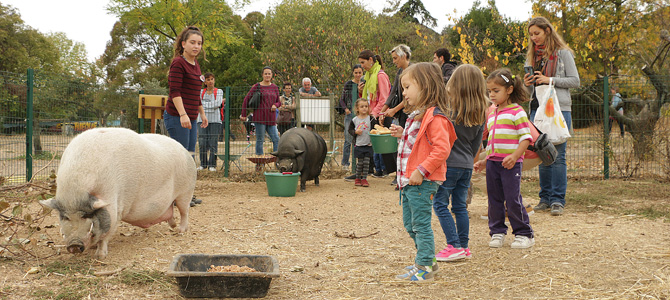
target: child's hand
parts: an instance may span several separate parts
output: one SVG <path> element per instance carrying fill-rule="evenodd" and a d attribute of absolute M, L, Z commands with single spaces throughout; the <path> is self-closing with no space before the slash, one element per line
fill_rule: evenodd
<path fill-rule="evenodd" d="M 363 133 L 362 129 L 358 129 L 354 132 L 358 135 L 361 135 Z"/>
<path fill-rule="evenodd" d="M 420 185 L 423 181 L 424 178 L 422 174 L 418 170 L 414 170 L 411 175 L 409 179 L 409 185 Z"/>
<path fill-rule="evenodd" d="M 391 132 L 391 136 L 398 137 L 398 138 L 402 137 L 403 129 L 401 126 L 394 124 L 393 123 L 390 127 Z"/>
<path fill-rule="evenodd" d="M 509 155 L 505 157 L 502 162 L 502 166 L 507 169 L 512 169 L 514 166 L 518 158 L 514 157 L 514 155 Z"/>
<path fill-rule="evenodd" d="M 486 160 L 481 160 L 474 163 L 473 167 L 475 172 L 481 172 L 484 166 Z"/>

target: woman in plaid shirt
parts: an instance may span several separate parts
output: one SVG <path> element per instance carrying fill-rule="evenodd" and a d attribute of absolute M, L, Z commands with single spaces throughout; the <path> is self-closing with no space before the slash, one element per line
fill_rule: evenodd
<path fill-rule="evenodd" d="M 406 111 L 410 112 L 404 128 L 396 125 L 391 126 L 392 135 L 400 138 L 397 162 L 397 181 L 401 191 L 401 202 L 403 210 L 403 224 L 418 249 L 414 265 L 406 268 L 406 273 L 397 276 L 397 278 L 413 281 L 431 280 L 438 268 L 435 259 L 434 238 L 431 226 L 432 208 L 432 197 L 445 179 L 446 169 L 446 161 L 456 138 L 453 124 L 446 118 L 447 104 L 446 90 L 439 66 L 432 63 L 417 63 L 404 70 L 401 76 Z"/>

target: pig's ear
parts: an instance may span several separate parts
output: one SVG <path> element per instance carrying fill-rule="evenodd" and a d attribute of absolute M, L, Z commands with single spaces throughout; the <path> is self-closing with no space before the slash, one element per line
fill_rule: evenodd
<path fill-rule="evenodd" d="M 54 198 L 50 198 L 48 199 L 39 201 L 40 204 L 48 208 L 53 209 L 57 209 L 58 205 L 57 204 L 57 200 Z"/>
<path fill-rule="evenodd" d="M 269 153 L 274 156 L 278 156 L 278 151 L 276 151 L 274 152 Z"/>
<path fill-rule="evenodd" d="M 304 153 L 304 150 L 294 150 L 294 152 L 296 156 L 296 157 Z"/>
<path fill-rule="evenodd" d="M 91 205 L 94 210 L 97 210 L 106 206 L 110 204 L 108 203 L 107 203 L 93 195 L 89 195 L 89 201 L 91 201 Z"/>

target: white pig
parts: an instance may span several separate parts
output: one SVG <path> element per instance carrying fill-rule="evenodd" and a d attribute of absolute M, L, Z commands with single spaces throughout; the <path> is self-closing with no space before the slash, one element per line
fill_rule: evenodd
<path fill-rule="evenodd" d="M 166 136 L 154 134 L 138 134 L 131 130 L 120 128 L 98 128 L 88 130 L 73 139 L 63 153 L 57 175 L 57 191 L 55 197 L 39 202 L 44 206 L 54 209 L 59 213 L 61 231 L 70 253 L 80 253 L 93 245 L 97 245 L 96 256 L 102 259 L 108 254 L 108 241 L 115 234 L 119 220 L 144 228 L 167 220 L 171 227 L 177 227 L 173 215 L 173 202 L 180 211 L 179 233 L 188 230 L 188 212 L 196 181 L 196 167 L 192 157 L 181 144 Z"/>

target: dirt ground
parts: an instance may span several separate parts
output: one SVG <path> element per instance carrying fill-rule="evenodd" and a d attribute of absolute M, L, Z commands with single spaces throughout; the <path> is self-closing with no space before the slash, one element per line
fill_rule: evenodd
<path fill-rule="evenodd" d="M 79 272 L 48 272 L 46 266 L 59 261 L 66 265 L 85 264 L 89 270 L 110 271 L 124 267 L 128 270 L 165 272 L 175 255 L 188 253 L 272 255 L 279 261 L 281 277 L 273 280 L 266 299 L 407 299 L 411 297 L 432 299 L 670 299 L 670 224 L 631 216 L 572 212 L 568 206 L 563 217 L 553 217 L 546 213 L 536 213 L 530 217 L 536 236 L 536 246 L 526 250 L 510 249 L 512 238 L 509 234 L 502 249 L 490 249 L 487 222 L 479 217 L 486 211 L 486 198 L 480 193 L 476 194 L 470 207 L 470 246 L 472 259 L 442 264 L 434 281 L 418 283 L 394 280 L 394 276 L 414 261 L 414 245 L 403 227 L 397 193 L 390 184 L 391 178 L 370 178 L 370 188 L 361 188 L 341 179 L 341 174 L 330 174 L 339 179 L 324 179 L 318 187 L 308 183 L 306 192 L 287 198 L 268 197 L 264 182 L 222 182 L 220 178 L 205 171 L 199 177 L 196 193 L 204 202 L 190 210 L 190 230 L 182 235 L 174 233 L 165 222 L 145 230 L 123 223 L 109 245 L 109 256 L 102 262 L 94 260 L 91 251 L 75 256 L 58 247 L 49 248 L 37 241 L 27 244 L 27 249 L 44 257 L 61 249 L 63 253 L 44 259 L 0 259 L 0 299 L 57 299 L 72 282 L 91 282 L 88 290 L 68 299 L 182 299 L 173 280 L 151 280 L 146 284 L 134 284 L 118 280 L 122 273 L 99 277 Z M 40 237 L 62 244 L 59 228 L 55 226 L 41 230 Z M 438 252 L 446 244 L 437 219 L 432 218 Z M 53 212 L 44 225 L 59 223 Z M 525 195 L 526 202 L 537 204 L 535 195 Z M 27 273 L 31 267 L 40 267 L 41 271 L 34 274 Z"/>

